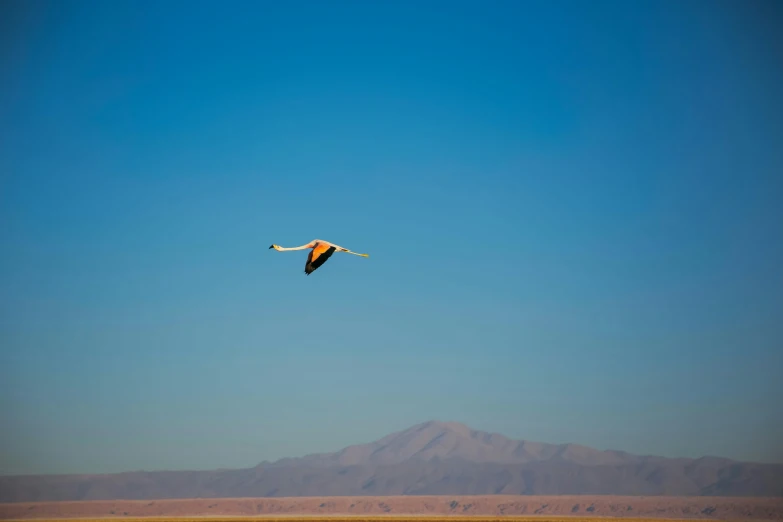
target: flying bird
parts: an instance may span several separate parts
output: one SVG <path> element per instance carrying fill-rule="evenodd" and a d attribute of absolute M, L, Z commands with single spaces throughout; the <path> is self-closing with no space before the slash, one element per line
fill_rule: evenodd
<path fill-rule="evenodd" d="M 293 251 L 298 250 L 311 249 L 306 262 L 304 271 L 308 276 L 326 262 L 334 252 L 342 252 L 364 257 L 369 257 L 368 254 L 357 253 L 330 242 L 319 239 L 316 239 L 302 246 L 288 248 L 273 244 L 268 248 L 280 251 Z"/>

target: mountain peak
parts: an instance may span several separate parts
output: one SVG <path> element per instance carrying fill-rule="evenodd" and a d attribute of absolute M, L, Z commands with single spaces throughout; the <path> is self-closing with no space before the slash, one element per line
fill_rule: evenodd
<path fill-rule="evenodd" d="M 469 436 L 474 430 L 468 426 L 462 423 L 450 421 L 432 420 L 415 425 L 404 431 L 426 431 L 430 432 L 434 431 L 443 432 L 449 432 L 457 434 L 461 436 Z"/>

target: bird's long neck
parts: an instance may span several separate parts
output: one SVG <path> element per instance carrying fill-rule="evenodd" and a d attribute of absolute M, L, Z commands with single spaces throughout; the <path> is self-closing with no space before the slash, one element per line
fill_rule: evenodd
<path fill-rule="evenodd" d="M 308 244 L 303 245 L 295 247 L 278 247 L 277 250 L 282 251 L 288 251 L 303 250 L 308 248 L 312 245 Z"/>

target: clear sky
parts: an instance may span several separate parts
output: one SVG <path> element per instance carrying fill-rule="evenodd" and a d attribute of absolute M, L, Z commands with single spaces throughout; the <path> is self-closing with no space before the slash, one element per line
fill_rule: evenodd
<path fill-rule="evenodd" d="M 430 419 L 454 421 L 515 438 L 673 456 L 712 455 L 783 462 L 783 64 L 782 8 L 775 1 L 413 2 L 94 2 L 5 0 L 0 7 L 0 429 L 0 473 L 77 472 L 235 467 L 365 442 Z M 293 247 L 321 237 L 371 257 L 336 255 L 310 277 L 303 275 L 306 252 L 278 253 L 267 248 L 273 243 Z"/>

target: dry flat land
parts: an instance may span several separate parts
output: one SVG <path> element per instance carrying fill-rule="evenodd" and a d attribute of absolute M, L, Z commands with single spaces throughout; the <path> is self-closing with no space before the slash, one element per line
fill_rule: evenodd
<path fill-rule="evenodd" d="M 283 516 L 249 517 L 225 517 L 137 518 L 127 517 L 125 520 L 145 522 L 275 522 L 386 522 L 394 521 L 419 522 L 593 522 L 610 521 L 615 519 L 596 517 L 587 518 L 571 517 L 564 518 L 535 516 L 521 517 L 509 516 L 489 517 L 458 515 L 376 515 L 372 516 L 354 515 L 310 515 L 306 516 L 290 515 Z M 115 522 L 117 518 L 80 518 L 67 520 L 71 522 Z M 684 522 L 674 519 L 631 518 L 626 520 L 637 522 L 657 522 L 661 520 L 667 520 L 673 522 Z M 39 519 L 40 522 L 62 522 L 66 519 L 52 518 L 54 519 Z"/>
<path fill-rule="evenodd" d="M 293 519 L 327 519 L 333 521 L 342 517 L 354 521 L 396 518 L 433 520 L 449 519 L 491 520 L 499 516 L 506 520 L 565 520 L 573 522 L 583 519 L 594 521 L 601 518 L 666 519 L 773 520 L 783 520 L 783 498 L 723 497 L 635 497 L 613 496 L 533 496 L 491 495 L 487 496 L 431 496 L 240 498 L 148 500 L 136 501 L 78 501 L 0 504 L 0 519 L 59 519 L 154 518 L 156 522 L 184 517 L 220 519 L 224 517 L 241 517 L 267 520 L 276 518 Z"/>

